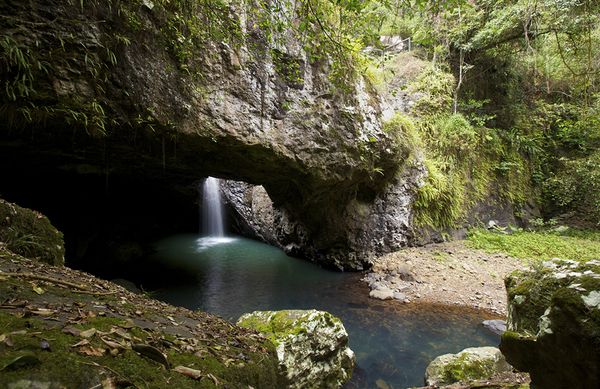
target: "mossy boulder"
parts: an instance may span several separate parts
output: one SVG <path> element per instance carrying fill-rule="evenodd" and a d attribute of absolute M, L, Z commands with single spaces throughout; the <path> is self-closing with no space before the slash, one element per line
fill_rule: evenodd
<path fill-rule="evenodd" d="M 61 267 L 64 263 L 64 255 L 65 251 L 64 247 L 63 234 L 52 225 L 47 217 L 36 211 L 20 207 L 4 200 L 0 199 L 0 244 L 6 245 L 9 250 L 17 254 L 53 265 Z"/>
<path fill-rule="evenodd" d="M 541 388 L 600 388 L 600 261 L 594 260 L 583 263 L 556 259 L 544 263 L 537 270 L 513 273 L 505 280 L 509 302 L 508 330 L 503 334 L 500 347 L 507 360 L 516 368 L 530 373 L 533 386 Z"/>
<path fill-rule="evenodd" d="M 348 346 L 348 335 L 340 319 L 335 317 L 327 312 L 312 310 L 284 310 L 282 311 L 256 311 L 242 316 L 238 321 L 238 326 L 254 329 L 262 333 L 275 344 L 281 373 L 287 380 L 286 385 L 291 388 L 335 388 L 340 387 L 350 379 L 355 363 L 354 353 Z"/>
<path fill-rule="evenodd" d="M 426 370 L 425 380 L 427 385 L 435 386 L 446 385 L 458 382 L 464 382 L 489 379 L 499 373 L 512 371 L 512 368 L 506 361 L 500 350 L 494 347 L 480 347 L 476 348 L 468 348 L 456 354 L 445 354 L 437 357 L 429 364 Z"/>

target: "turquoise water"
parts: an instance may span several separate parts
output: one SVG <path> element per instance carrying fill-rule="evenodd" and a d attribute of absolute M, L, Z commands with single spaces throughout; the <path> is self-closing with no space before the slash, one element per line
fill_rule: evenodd
<path fill-rule="evenodd" d="M 383 382 L 391 388 L 403 388 L 422 385 L 425 367 L 434 357 L 444 353 L 457 352 L 467 347 L 498 344 L 500 339 L 483 328 L 479 323 L 489 317 L 475 311 L 368 299 L 368 287 L 360 281 L 360 274 L 331 272 L 305 261 L 289 257 L 279 249 L 249 239 L 234 237 L 219 241 L 209 238 L 199 239 L 196 234 L 172 236 L 157 243 L 155 255 L 148 259 L 147 267 L 165 269 L 171 274 L 181 275 L 174 283 L 172 279 L 153 292 L 155 297 L 175 305 L 204 310 L 234 322 L 241 314 L 255 310 L 314 309 L 326 310 L 341 318 L 349 334 L 351 347 L 357 355 L 357 366 L 352 380 L 346 388 L 375 388 Z"/>

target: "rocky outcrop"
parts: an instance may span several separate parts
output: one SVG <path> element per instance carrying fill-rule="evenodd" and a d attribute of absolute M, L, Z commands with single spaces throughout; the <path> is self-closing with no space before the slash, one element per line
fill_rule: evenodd
<path fill-rule="evenodd" d="M 14 253 L 44 262 L 56 266 L 62 266 L 64 263 L 64 255 L 65 251 L 62 233 L 55 228 L 50 222 L 48 218 L 40 213 L 8 202 L 4 200 L 0 199 L 0 245 L 5 245 L 7 249 Z"/>
<path fill-rule="evenodd" d="M 31 153 L 53 156 L 58 169 L 66 165 L 95 175 L 116 176 L 123 173 L 152 177 L 170 174 L 173 187 L 209 175 L 260 184 L 278 209 L 272 231 L 279 245 L 318 261 L 346 268 L 357 268 L 368 261 L 369 254 L 385 247 L 387 251 L 406 243 L 409 214 L 407 191 L 416 180 L 396 175 L 409 152 L 394 134 L 382 131 L 380 101 L 366 80 L 348 68 L 340 80 L 330 71 L 335 60 L 326 53 L 307 53 L 299 42 L 307 40 L 312 50 L 314 41 L 323 37 L 316 22 L 305 32 L 309 37 L 274 27 L 270 10 L 252 2 L 222 2 L 209 10 L 183 2 L 143 1 L 119 2 L 93 1 L 83 8 L 79 3 L 53 0 L 18 1 L 12 0 L 1 3 L 4 65 L 1 70 L 0 146 L 11 151 L 32 148 Z M 299 8 L 279 10 L 283 19 L 301 18 Z"/>
<path fill-rule="evenodd" d="M 327 214 L 322 214 L 322 224 L 317 232 L 310 226 L 293 217 L 285 208 L 276 206 L 264 187 L 236 181 L 226 181 L 222 183 L 221 190 L 236 220 L 238 230 L 247 235 L 252 236 L 282 248 L 289 254 L 307 257 L 329 266 L 344 270 L 360 270 L 371 265 L 372 259 L 379 255 L 393 251 L 408 245 L 412 238 L 412 219 L 411 206 L 414 194 L 425 172 L 419 163 L 415 162 L 400 172 L 382 191 L 363 198 L 356 197 L 345 203 L 341 200 L 331 204 L 332 208 L 343 207 L 336 222 L 327 219 Z M 338 226 L 335 232 L 329 229 L 334 226 Z"/>
<path fill-rule="evenodd" d="M 241 316 L 237 323 L 239 326 L 255 329 L 263 334 L 275 344 L 281 373 L 286 377 L 288 388 L 339 388 L 350 379 L 355 363 L 354 353 L 348 346 L 348 335 L 343 325 L 339 319 L 326 312 L 313 310 L 285 310 L 283 311 L 257 311 Z"/>
<path fill-rule="evenodd" d="M 543 263 L 537 270 L 513 273 L 505 280 L 509 303 L 508 328 L 502 337 L 500 347 L 508 362 L 518 369 L 530 373 L 533 386 L 541 388 L 593 388 L 600 387 L 600 261 L 595 260 L 584 263 L 557 259 Z"/>
<path fill-rule="evenodd" d="M 512 367 L 508 364 L 499 349 L 492 347 L 480 347 L 476 348 L 468 348 L 456 354 L 444 354 L 434 359 L 428 366 L 426 370 L 425 377 L 426 384 L 435 387 L 452 384 L 458 382 L 465 382 L 489 379 L 498 374 L 512 371 Z"/>

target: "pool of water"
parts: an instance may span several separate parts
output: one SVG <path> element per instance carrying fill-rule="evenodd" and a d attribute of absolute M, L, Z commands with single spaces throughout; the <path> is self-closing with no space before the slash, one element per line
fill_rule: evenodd
<path fill-rule="evenodd" d="M 241 314 L 255 310 L 314 309 L 325 310 L 341 318 L 349 334 L 351 347 L 357 355 L 357 367 L 348 388 L 374 388 L 378 387 L 403 388 L 422 385 L 425 367 L 433 358 L 443 353 L 457 352 L 469 346 L 497 345 L 500 338 L 481 327 L 481 320 L 491 318 L 475 311 L 417 304 L 403 304 L 391 301 L 379 301 L 368 298 L 368 288 L 360 281 L 360 274 L 328 271 L 306 261 L 289 257 L 280 250 L 259 242 L 239 237 L 232 237 L 224 239 L 202 238 L 191 234 L 168 237 L 156 244 L 156 253 L 146 260 L 146 268 L 167 269 L 165 275 L 182 274 L 177 280 L 164 283 L 154 291 L 154 297 L 172 304 L 207 311 L 234 322 Z"/>

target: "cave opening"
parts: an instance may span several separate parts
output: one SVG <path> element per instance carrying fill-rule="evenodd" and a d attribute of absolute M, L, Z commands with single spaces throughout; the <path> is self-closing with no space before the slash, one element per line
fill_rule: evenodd
<path fill-rule="evenodd" d="M 137 285 L 152 287 L 179 280 L 190 276 L 176 267 L 155 263 L 146 267 L 143 261 L 153 253 L 153 243 L 166 236 L 179 233 L 200 234 L 202 229 L 202 193 L 200 189 L 208 174 L 201 172 L 195 175 L 187 171 L 151 168 L 147 170 L 119 168 L 109 172 L 92 158 L 79 158 L 60 152 L 42 152 L 43 149 L 25 145 L 19 142 L 1 142 L 0 147 L 0 198 L 40 212 L 49 217 L 54 226 L 64 234 L 65 246 L 65 264 L 75 269 L 86 271 L 106 279 L 125 279 Z M 235 219 L 235 213 L 224 209 L 224 221 L 226 232 L 244 234 Z"/>

